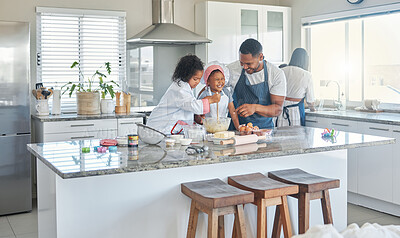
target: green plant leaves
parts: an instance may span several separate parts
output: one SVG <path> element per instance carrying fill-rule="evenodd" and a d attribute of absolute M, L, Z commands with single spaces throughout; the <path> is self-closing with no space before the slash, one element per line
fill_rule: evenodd
<path fill-rule="evenodd" d="M 110 63 L 108 62 L 105 63 L 106 69 L 107 71 L 110 76 L 111 70 Z"/>
<path fill-rule="evenodd" d="M 77 66 L 78 65 L 80 64 L 76 61 L 74 61 L 72 65 L 71 64 L 70 68 L 73 68 Z"/>
<path fill-rule="evenodd" d="M 72 84 L 74 83 L 70 82 L 61 87 L 62 90 L 65 86 L 66 88 L 63 92 L 63 94 L 69 91 L 69 96 L 71 97 L 74 91 L 93 92 L 95 92 L 101 90 L 101 94 L 103 99 L 108 94 L 110 94 L 111 98 L 114 98 L 115 94 L 113 87 L 111 84 L 116 84 L 119 88 L 119 84 L 112 80 L 109 82 L 104 82 L 104 78 L 107 78 L 107 75 L 99 71 L 103 66 L 102 66 L 89 78 L 87 78 L 87 87 L 85 90 L 85 83 L 81 82 L 77 84 Z M 84 75 L 82 73 L 80 68 L 80 64 L 78 61 L 74 61 L 70 68 L 75 68 L 77 67 L 79 71 L 80 79 L 84 79 Z M 98 89 L 96 88 L 92 90 L 92 85 L 96 76 L 99 78 L 99 87 Z M 110 62 L 105 62 L 104 65 L 109 76 L 111 73 L 111 69 Z"/>

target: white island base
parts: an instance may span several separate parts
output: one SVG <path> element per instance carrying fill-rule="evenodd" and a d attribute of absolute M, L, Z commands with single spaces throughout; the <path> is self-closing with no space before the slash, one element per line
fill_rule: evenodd
<path fill-rule="evenodd" d="M 186 233 L 190 206 L 190 199 L 180 192 L 180 184 L 186 182 L 216 178 L 226 181 L 228 176 L 258 172 L 264 173 L 275 170 L 297 168 L 322 176 L 340 179 L 340 188 L 331 190 L 330 194 L 334 225 L 337 230 L 343 230 L 347 225 L 347 150 L 335 150 L 326 152 L 310 153 L 251 160 L 148 171 L 76 178 L 63 179 L 53 172 L 49 167 L 39 160 L 37 165 L 38 173 L 38 228 L 39 238 L 133 238 L 181 238 L 186 237 Z M 254 205 L 245 205 L 246 228 L 249 238 L 256 237 L 256 210 Z M 323 220 L 320 200 L 311 200 L 310 225 L 323 224 Z M 297 199 L 289 198 L 290 215 L 294 232 L 297 233 Z M 196 237 L 207 237 L 207 224 L 206 215 L 200 214 Z M 232 233 L 233 215 L 227 215 L 225 219 L 225 229 L 227 237 Z M 275 207 L 269 207 L 268 212 L 268 234 L 271 235 Z"/>

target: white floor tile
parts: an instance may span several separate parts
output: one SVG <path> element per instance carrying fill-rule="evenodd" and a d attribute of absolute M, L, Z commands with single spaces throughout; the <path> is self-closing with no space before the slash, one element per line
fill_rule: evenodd
<path fill-rule="evenodd" d="M 359 206 L 354 205 L 352 204 L 348 204 L 348 224 L 355 223 L 359 224 L 358 223 L 358 221 L 362 221 L 380 218 L 380 217 L 385 216 L 385 214 L 380 212 L 376 211 L 366 208 Z"/>
<path fill-rule="evenodd" d="M 10 225 L 7 220 L 7 218 L 5 222 L 0 222 L 0 236 L 1 238 L 6 237 L 11 237 L 15 238 L 13 231 Z"/>
<path fill-rule="evenodd" d="M 38 238 L 38 233 L 36 232 L 37 233 L 32 233 L 20 235 L 17 235 L 16 238 Z"/>
<path fill-rule="evenodd" d="M 17 235 L 32 233 L 37 233 L 38 229 L 37 217 L 37 213 L 33 212 L 29 213 L 27 213 L 19 214 L 11 216 L 8 217 L 9 222 L 16 236 Z"/>
<path fill-rule="evenodd" d="M 5 216 L 0 216 L 0 223 L 7 222 L 8 223 L 7 217 Z"/>

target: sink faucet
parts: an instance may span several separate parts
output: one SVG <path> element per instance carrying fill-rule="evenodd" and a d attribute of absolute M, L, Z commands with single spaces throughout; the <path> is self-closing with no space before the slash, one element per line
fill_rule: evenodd
<path fill-rule="evenodd" d="M 337 110 L 341 110 L 340 109 L 342 106 L 342 104 L 340 96 L 340 86 L 338 82 L 336 81 L 330 80 L 326 83 L 326 87 L 328 87 L 331 82 L 334 83 L 336 83 L 338 92 L 337 95 L 337 100 L 334 100 L 334 106 Z"/>

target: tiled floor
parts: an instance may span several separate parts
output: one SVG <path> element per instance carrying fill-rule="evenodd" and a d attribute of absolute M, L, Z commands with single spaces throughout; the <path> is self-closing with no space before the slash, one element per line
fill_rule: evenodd
<path fill-rule="evenodd" d="M 36 201 L 33 202 L 33 208 L 32 212 L 28 213 L 23 213 L 14 215 L 6 216 L 0 216 L 0 238 L 38 238 L 37 225 L 37 210 Z"/>
<path fill-rule="evenodd" d="M 390 215 L 373 210 L 359 206 L 354 205 L 352 204 L 348 204 L 348 224 L 355 223 L 359 225 L 361 227 L 363 224 L 368 222 L 372 224 L 373 223 L 377 223 L 381 225 L 400 225 L 400 217 L 398 217 Z"/>
<path fill-rule="evenodd" d="M 0 238 L 37 238 L 37 210 L 36 203 L 35 201 L 32 213 L 26 213 L 8 216 L 0 216 Z M 366 222 L 373 223 L 377 223 L 383 225 L 388 225 L 392 224 L 396 225 L 400 225 L 400 217 L 393 216 L 366 208 L 350 204 L 348 204 L 348 224 L 356 223 L 360 226 Z"/>

